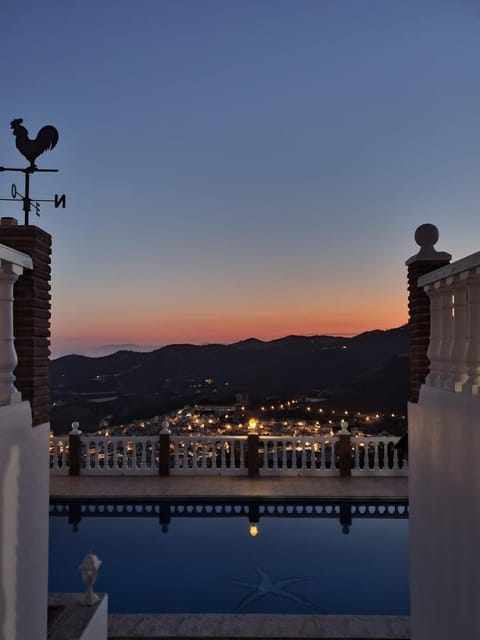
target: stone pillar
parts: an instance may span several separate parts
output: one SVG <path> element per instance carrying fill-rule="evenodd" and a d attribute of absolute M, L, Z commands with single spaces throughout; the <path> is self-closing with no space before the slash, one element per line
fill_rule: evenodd
<path fill-rule="evenodd" d="M 169 476 L 170 462 L 170 437 L 171 433 L 169 429 L 169 422 L 165 420 L 162 424 L 162 429 L 159 436 L 159 476 Z"/>
<path fill-rule="evenodd" d="M 14 324 L 15 346 L 18 362 L 15 372 L 16 386 L 21 393 L 24 400 L 30 401 L 32 410 L 33 426 L 48 423 L 50 418 L 49 350 L 50 342 L 50 277 L 51 235 L 34 226 L 19 226 L 13 218 L 1 218 L 0 223 L 0 243 L 31 256 L 34 270 L 25 272 L 14 287 Z"/>
<path fill-rule="evenodd" d="M 81 442 L 80 438 L 82 433 L 79 429 L 79 422 L 72 422 L 72 429 L 69 433 L 69 476 L 80 476 L 81 458 Z"/>
<path fill-rule="evenodd" d="M 405 262 L 408 268 L 408 306 L 409 310 L 408 331 L 410 372 L 410 388 L 409 401 L 417 404 L 420 387 L 424 382 L 429 370 L 429 361 L 427 357 L 430 335 L 430 302 L 426 293 L 416 285 L 419 277 L 449 263 L 452 257 L 449 253 L 436 251 L 434 247 L 439 237 L 438 229 L 432 224 L 423 224 L 416 229 L 415 240 L 420 247 L 420 251 Z"/>
<path fill-rule="evenodd" d="M 247 455 L 248 475 L 251 479 L 259 476 L 259 435 L 255 433 L 249 433 L 247 439 Z"/>
<path fill-rule="evenodd" d="M 341 419 L 341 429 L 339 433 L 338 448 L 339 469 L 340 477 L 344 478 L 351 476 L 351 460 L 352 456 L 351 443 L 351 434 L 348 428 L 348 423 Z"/>

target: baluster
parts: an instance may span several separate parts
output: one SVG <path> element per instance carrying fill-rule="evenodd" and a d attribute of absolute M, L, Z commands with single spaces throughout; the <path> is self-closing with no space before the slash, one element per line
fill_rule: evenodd
<path fill-rule="evenodd" d="M 452 346 L 450 352 L 450 361 L 452 364 L 452 383 L 449 390 L 457 392 L 461 392 L 462 388 L 468 377 L 468 374 L 466 361 L 468 345 L 468 320 L 467 305 L 468 301 L 467 288 L 467 281 L 470 276 L 470 271 L 466 271 L 452 278 L 452 285 L 454 294 L 453 319 L 453 333 L 454 337 Z"/>
<path fill-rule="evenodd" d="M 353 470 L 358 470 L 359 466 L 359 459 L 358 444 L 357 440 L 352 439 L 353 449 Z"/>
<path fill-rule="evenodd" d="M 273 441 L 269 439 L 267 442 L 267 467 L 269 468 L 270 463 L 270 459 L 272 464 L 271 469 L 273 470 L 278 468 L 278 465 L 276 464 L 277 460 L 277 455 L 274 441 Z"/>
<path fill-rule="evenodd" d="M 175 439 L 171 439 L 171 444 L 173 445 L 174 449 L 174 469 L 179 470 L 183 469 L 183 464 L 180 464 L 180 459 L 179 450 L 181 446 L 181 442 Z"/>
<path fill-rule="evenodd" d="M 362 471 L 366 470 L 365 469 L 365 443 L 361 442 L 357 442 L 358 452 L 358 469 Z M 363 453 L 363 466 L 361 466 L 362 462 L 361 461 L 361 456 Z"/>
<path fill-rule="evenodd" d="M 57 457 L 56 461 L 57 467 L 63 469 L 67 468 L 68 464 L 68 440 L 61 440 L 61 450 L 56 449 Z"/>
<path fill-rule="evenodd" d="M 377 471 L 379 468 L 379 459 L 378 452 L 380 441 L 376 440 L 377 441 L 373 441 L 373 462 L 372 471 Z"/>
<path fill-rule="evenodd" d="M 127 450 L 128 454 L 128 469 L 131 470 L 135 468 L 135 446 L 132 440 L 129 439 L 126 443 Z"/>
<path fill-rule="evenodd" d="M 394 439 L 389 442 L 389 447 L 386 451 L 387 462 L 386 460 L 387 468 L 390 470 L 398 469 L 398 452 L 395 448 L 396 443 L 399 439 Z M 390 459 L 390 452 L 391 448 L 393 450 L 393 454 L 391 458 L 392 462 L 391 467 L 389 461 Z"/>
<path fill-rule="evenodd" d="M 4 259 L 0 259 L 0 405 L 14 404 L 21 401 L 21 394 L 14 385 L 15 379 L 14 371 L 18 363 L 17 356 L 14 344 L 13 321 L 13 305 L 14 295 L 13 293 L 14 285 L 19 275 L 23 274 L 23 268 Z M 21 254 L 11 251 L 17 255 Z"/>
<path fill-rule="evenodd" d="M 430 334 L 429 345 L 427 351 L 427 356 L 430 363 L 429 372 L 425 379 L 426 384 L 433 387 L 438 386 L 440 378 L 441 372 L 440 354 L 442 342 L 442 303 L 440 283 L 437 283 L 425 286 L 424 288 L 425 293 L 429 296 L 430 304 Z"/>
<path fill-rule="evenodd" d="M 120 465 L 120 459 L 119 453 L 118 440 L 113 441 L 112 452 L 112 459 L 111 468 L 116 471 L 117 471 L 121 468 Z"/>
<path fill-rule="evenodd" d="M 468 298 L 467 319 L 468 346 L 466 353 L 466 361 L 468 377 L 463 386 L 462 390 L 473 395 L 478 395 L 480 387 L 480 268 L 476 267 L 475 274 L 469 278 L 467 294 Z"/>
<path fill-rule="evenodd" d="M 285 443 L 283 442 L 280 450 L 280 441 L 275 441 L 273 444 L 275 455 L 276 466 L 275 469 L 278 470 L 281 468 L 283 469 L 285 465 L 284 457 L 286 457 Z"/>
<path fill-rule="evenodd" d="M 198 456 L 198 445 L 199 447 L 198 439 L 195 439 L 192 444 L 192 469 L 197 470 L 199 469 Z"/>
<path fill-rule="evenodd" d="M 306 458 L 306 438 L 302 438 L 304 439 L 301 442 L 302 447 L 301 456 L 300 460 L 301 460 L 300 464 L 300 468 L 301 470 L 305 470 L 307 469 Z"/>
<path fill-rule="evenodd" d="M 451 277 L 441 282 L 443 290 L 441 294 L 442 339 L 441 344 L 439 357 L 441 370 L 439 387 L 447 389 L 452 383 L 453 374 L 452 373 L 452 365 L 450 361 L 450 353 L 453 346 L 454 338 L 453 332 L 454 327 L 453 295 L 451 285 Z"/>
<path fill-rule="evenodd" d="M 53 470 L 58 469 L 58 455 L 57 446 L 53 438 L 50 441 L 49 445 L 50 461 L 50 469 Z"/>
<path fill-rule="evenodd" d="M 226 452 L 227 440 L 221 440 L 219 441 L 215 441 L 214 456 L 214 461 L 213 459 L 215 470 L 216 468 L 217 473 L 221 473 L 227 469 L 226 460 Z"/>
<path fill-rule="evenodd" d="M 99 460 L 100 452 L 100 442 L 96 443 L 94 443 L 94 469 L 97 470 L 100 468 Z"/>

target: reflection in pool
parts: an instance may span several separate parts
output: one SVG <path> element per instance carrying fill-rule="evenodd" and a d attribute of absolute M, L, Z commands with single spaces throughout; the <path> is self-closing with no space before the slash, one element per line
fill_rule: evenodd
<path fill-rule="evenodd" d="M 283 502 L 276 500 L 190 500 L 186 501 L 123 503 L 99 502 L 87 504 L 60 502 L 51 504 L 50 533 L 50 591 L 82 591 L 78 567 L 86 553 L 93 551 L 103 562 L 95 590 L 108 592 L 110 612 L 147 613 L 250 613 L 404 615 L 409 614 L 407 540 L 408 530 L 408 504 L 404 501 L 386 501 L 312 500 Z"/>

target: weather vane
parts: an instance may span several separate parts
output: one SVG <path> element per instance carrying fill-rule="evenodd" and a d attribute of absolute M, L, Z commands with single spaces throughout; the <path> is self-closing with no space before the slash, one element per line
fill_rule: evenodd
<path fill-rule="evenodd" d="M 28 134 L 28 130 L 22 125 L 23 119 L 19 118 L 11 121 L 10 125 L 16 140 L 16 146 L 19 151 L 31 164 L 25 168 L 4 167 L 0 165 L 0 172 L 9 171 L 22 172 L 25 176 L 24 194 L 22 195 L 17 189 L 16 184 L 11 184 L 11 198 L 0 198 L 3 201 L 14 201 L 20 198 L 23 203 L 23 210 L 25 214 L 25 225 L 29 225 L 29 214 L 32 206 L 39 217 L 40 202 L 53 202 L 56 209 L 59 207 L 65 208 L 66 204 L 66 194 L 61 195 L 55 194 L 54 199 L 32 199 L 30 196 L 30 175 L 36 172 L 58 172 L 58 169 L 39 169 L 35 163 L 37 157 L 46 151 L 51 150 L 56 146 L 58 139 L 58 132 L 56 128 L 50 125 L 42 127 L 34 140 L 29 139 Z"/>

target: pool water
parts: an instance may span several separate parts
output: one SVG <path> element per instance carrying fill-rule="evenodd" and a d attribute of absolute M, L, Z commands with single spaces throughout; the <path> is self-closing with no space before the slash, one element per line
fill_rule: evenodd
<path fill-rule="evenodd" d="M 78 526 L 70 524 L 68 513 L 50 516 L 50 560 L 49 591 L 54 592 L 76 592 L 84 590 L 78 568 L 86 554 L 91 551 L 103 561 L 94 590 L 108 593 L 110 612 L 141 613 L 243 613 L 409 615 L 407 539 L 408 523 L 407 517 L 367 517 L 352 518 L 349 526 L 342 525 L 335 511 L 328 517 L 296 514 L 272 517 L 264 508 L 258 521 L 256 537 L 249 534 L 252 521 L 243 513 L 216 513 L 214 508 L 210 514 L 181 512 L 178 517 L 159 518 L 159 508 L 136 514 L 134 506 L 128 514 L 97 513 L 82 505 L 82 517 Z"/>

